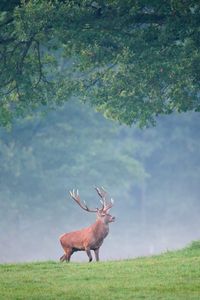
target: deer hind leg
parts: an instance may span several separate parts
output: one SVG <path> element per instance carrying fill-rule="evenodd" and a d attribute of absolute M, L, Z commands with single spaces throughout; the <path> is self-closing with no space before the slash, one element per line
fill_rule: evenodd
<path fill-rule="evenodd" d="M 65 253 L 60 259 L 61 262 L 65 261 L 69 262 L 72 254 L 72 249 L 68 249 L 64 251 L 66 252 Z"/>
<path fill-rule="evenodd" d="M 94 250 L 96 261 L 99 261 L 99 248 Z"/>
<path fill-rule="evenodd" d="M 62 262 L 65 261 L 65 255 L 66 257 L 65 253 L 64 255 L 60 257 L 60 261 Z"/>
<path fill-rule="evenodd" d="M 85 250 L 89 258 L 89 262 L 93 261 L 92 260 L 92 257 L 91 252 L 89 248 L 86 248 Z"/>

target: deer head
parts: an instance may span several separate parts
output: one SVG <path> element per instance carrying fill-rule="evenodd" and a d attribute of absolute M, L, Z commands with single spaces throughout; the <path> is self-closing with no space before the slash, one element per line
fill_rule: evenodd
<path fill-rule="evenodd" d="M 115 221 L 115 217 L 111 216 L 109 213 L 109 212 L 112 207 L 114 203 L 114 200 L 111 198 L 110 202 L 108 204 L 106 200 L 107 193 L 103 187 L 100 188 L 96 187 L 95 188 L 95 189 L 100 197 L 101 206 L 100 208 L 90 209 L 84 200 L 82 204 L 79 194 L 79 193 L 78 189 L 75 193 L 75 190 L 71 191 L 70 190 L 70 195 L 75 202 L 84 210 L 88 212 L 93 212 L 97 214 L 97 219 L 100 219 L 103 223 L 107 224 Z"/>

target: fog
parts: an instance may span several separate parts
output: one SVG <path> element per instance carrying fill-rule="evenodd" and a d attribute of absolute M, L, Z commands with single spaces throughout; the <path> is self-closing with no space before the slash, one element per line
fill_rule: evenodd
<path fill-rule="evenodd" d="M 100 260 L 126 259 L 146 255 L 151 255 L 174 249 L 179 249 L 194 240 L 200 239 L 200 203 L 199 199 L 200 189 L 199 181 L 200 177 L 200 128 L 199 117 L 198 113 L 175 114 L 157 118 L 157 126 L 144 129 L 122 126 L 106 119 L 86 105 L 81 104 L 74 99 L 56 111 L 49 112 L 45 117 L 41 117 L 39 112 L 36 117 L 30 117 L 25 120 L 18 120 L 11 131 L 0 129 L 0 263 L 46 260 L 59 260 L 63 252 L 58 240 L 61 234 L 85 227 L 95 222 L 96 214 L 83 211 L 69 196 L 69 189 L 79 189 L 81 198 L 92 208 L 96 207 L 101 204 L 93 186 L 103 186 L 115 201 L 111 214 L 116 217 L 116 221 L 110 224 L 110 231 L 100 250 Z M 88 261 L 87 256 L 83 251 L 72 255 L 72 261 Z"/>

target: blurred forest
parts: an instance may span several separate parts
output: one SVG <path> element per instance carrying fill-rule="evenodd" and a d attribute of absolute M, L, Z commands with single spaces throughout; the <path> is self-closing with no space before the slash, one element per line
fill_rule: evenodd
<path fill-rule="evenodd" d="M 159 117 L 157 126 L 143 130 L 114 123 L 108 120 L 85 104 L 81 104 L 77 99 L 73 98 L 57 111 L 50 111 L 43 119 L 40 112 L 34 116 L 16 122 L 11 130 L 0 129 L 0 262 L 6 262 L 27 260 L 58 259 L 62 251 L 58 240 L 59 234 L 86 226 L 95 220 L 95 215 L 83 212 L 69 197 L 68 190 L 78 187 L 82 199 L 86 201 L 91 207 L 96 207 L 100 203 L 93 186 L 104 186 L 116 201 L 111 213 L 116 216 L 116 222 L 110 225 L 110 233 L 101 250 L 100 256 L 104 259 L 111 259 L 133 257 L 137 255 L 146 255 L 182 246 L 190 240 L 200 238 L 200 203 L 199 199 L 200 189 L 199 181 L 200 173 L 200 141 L 199 136 L 200 126 L 197 114 L 191 113 Z M 86 254 L 75 254 L 73 260 L 87 260 Z"/>

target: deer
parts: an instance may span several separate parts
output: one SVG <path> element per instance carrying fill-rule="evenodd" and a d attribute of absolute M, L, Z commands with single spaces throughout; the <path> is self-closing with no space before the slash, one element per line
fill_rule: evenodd
<path fill-rule="evenodd" d="M 110 215 L 109 211 L 112 207 L 115 201 L 111 198 L 110 202 L 108 204 L 106 200 L 107 193 L 103 187 L 100 188 L 96 187 L 95 189 L 100 197 L 101 207 L 94 209 L 90 209 L 87 205 L 85 201 L 81 202 L 78 189 L 75 193 L 75 190 L 70 191 L 69 193 L 72 199 L 85 211 L 89 212 L 96 213 L 96 220 L 93 224 L 88 227 L 61 235 L 59 239 L 62 247 L 64 250 L 64 255 L 59 258 L 62 263 L 64 261 L 69 262 L 71 257 L 74 252 L 81 251 L 85 251 L 89 259 L 89 262 L 91 262 L 93 258 L 92 257 L 91 250 L 93 250 L 95 255 L 96 261 L 99 262 L 99 250 L 109 232 L 109 223 L 114 222 L 116 217 Z"/>

